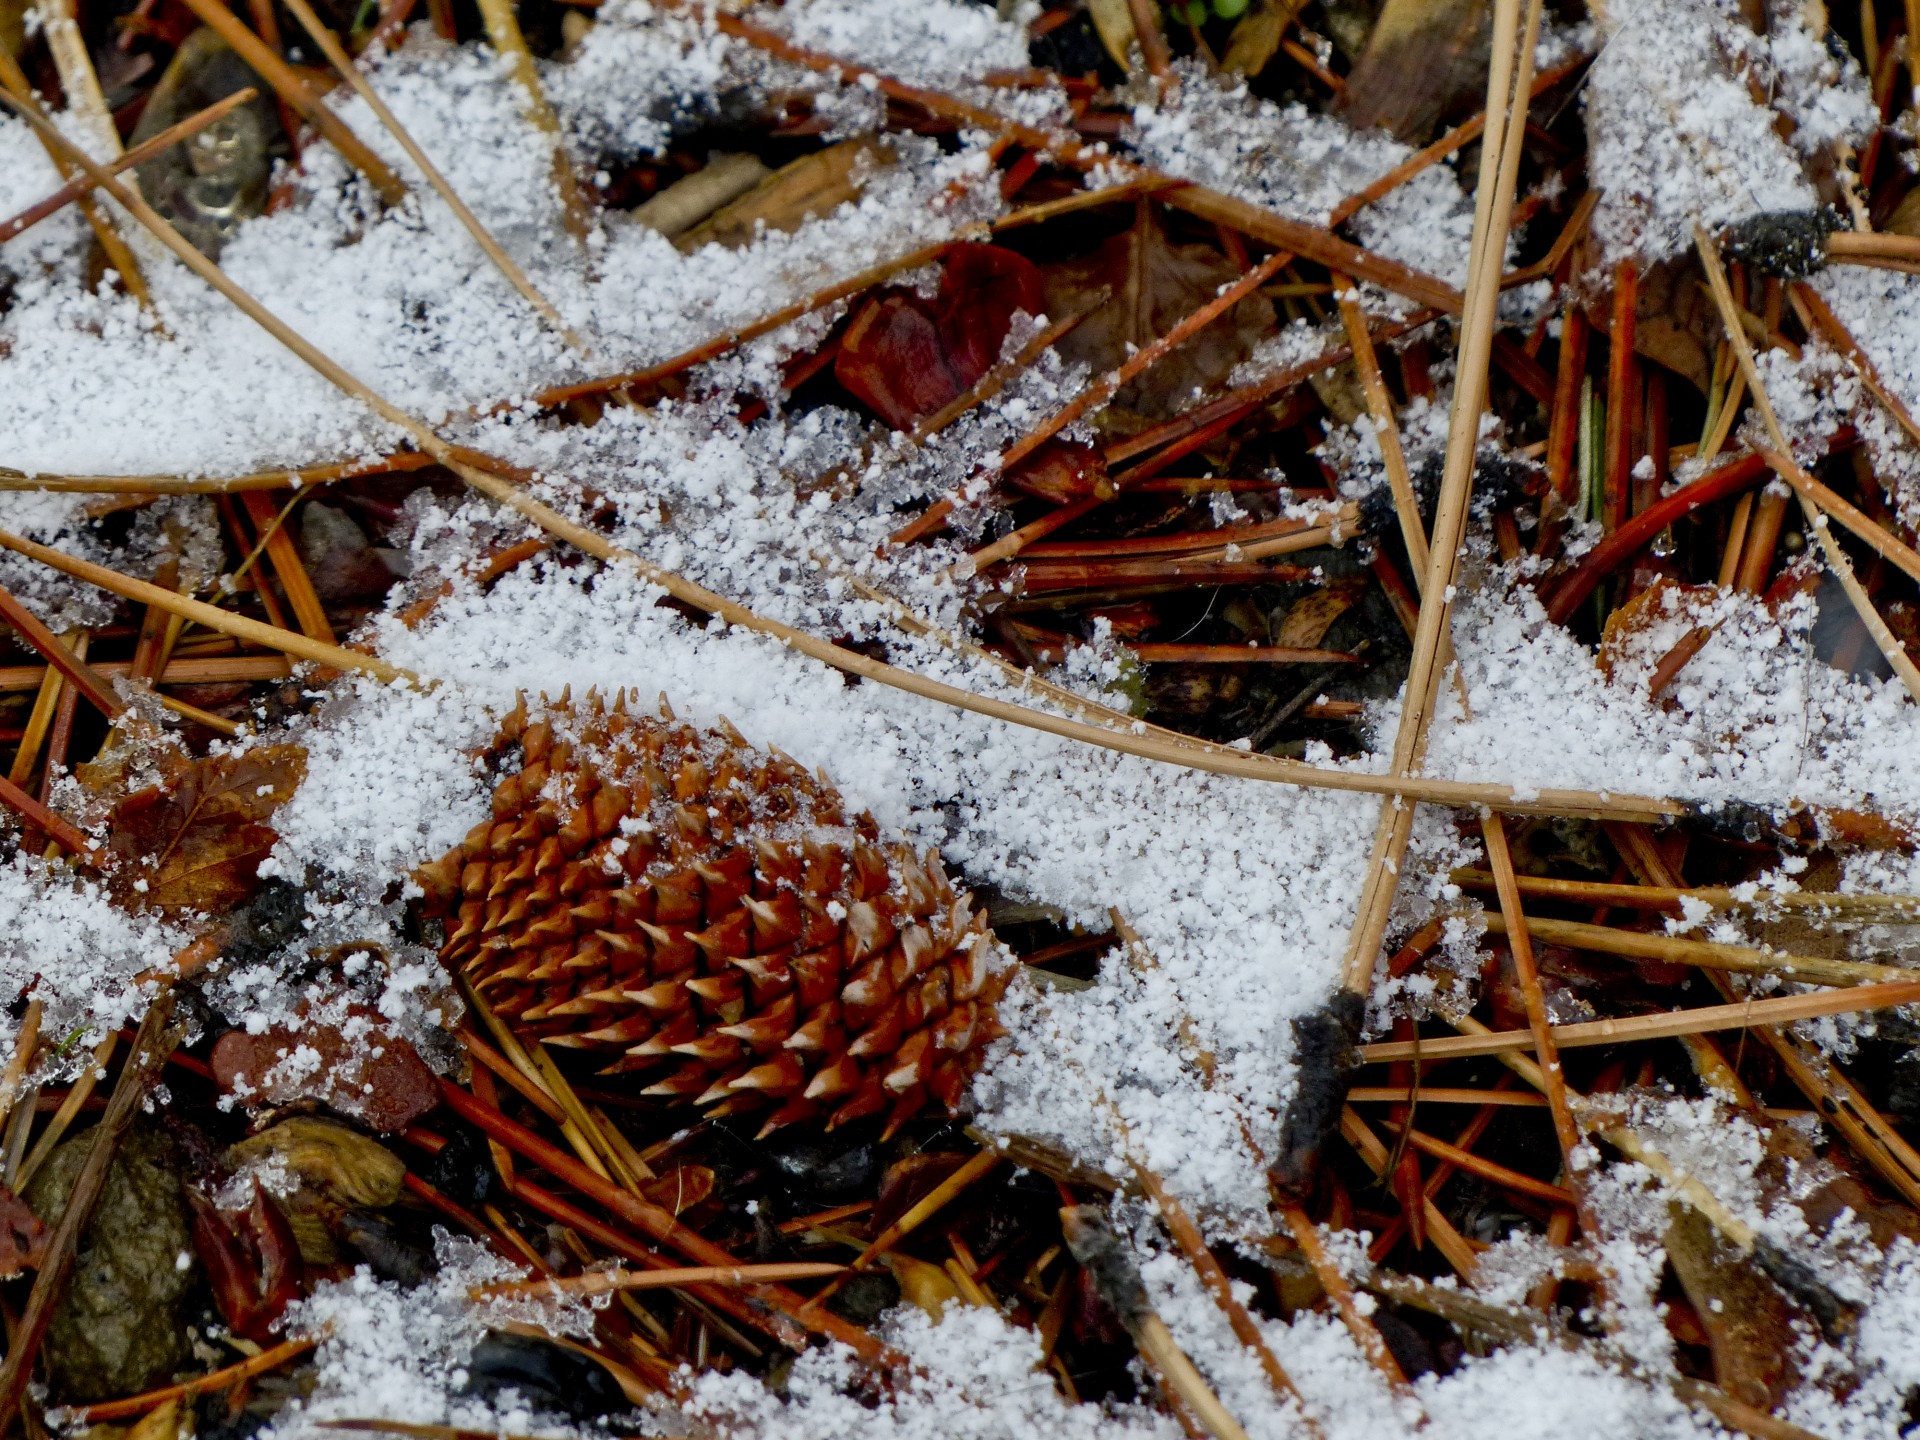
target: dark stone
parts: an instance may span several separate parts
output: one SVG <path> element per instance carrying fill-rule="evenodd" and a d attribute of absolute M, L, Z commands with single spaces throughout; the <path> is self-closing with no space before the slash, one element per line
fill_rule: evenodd
<path fill-rule="evenodd" d="M 591 1421 L 632 1408 L 624 1393 L 603 1367 L 577 1352 L 540 1339 L 492 1331 L 476 1345 L 466 1367 L 468 1377 L 462 1392 L 490 1401 L 511 1388 L 536 1409 L 567 1415 L 578 1421 Z"/>
<path fill-rule="evenodd" d="M 144 1127 L 131 1130 L 121 1142 L 40 1354 L 55 1395 L 73 1401 L 95 1401 L 141 1392 L 162 1384 L 193 1359 L 187 1336 L 188 1300 L 199 1278 L 196 1265 L 179 1266 L 179 1257 L 193 1252 L 176 1151 L 162 1132 Z M 97 1133 L 91 1130 L 61 1144 L 27 1186 L 24 1199 L 49 1226 L 57 1225 Z"/>

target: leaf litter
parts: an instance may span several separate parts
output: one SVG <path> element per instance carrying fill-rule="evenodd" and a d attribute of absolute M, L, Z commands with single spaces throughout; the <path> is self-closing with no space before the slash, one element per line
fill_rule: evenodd
<path fill-rule="evenodd" d="M 1827 1436 L 1896 1430 L 1917 1378 L 1903 1356 L 1916 1301 L 1906 1163 L 1848 1099 L 1855 1129 L 1759 1106 L 1897 1066 L 1911 1023 L 1902 1011 L 1802 1021 L 1801 1041 L 1628 1051 L 1577 1071 L 1610 1157 L 1584 1144 L 1572 1174 L 1524 1108 L 1490 1101 L 1426 1175 L 1427 1247 L 1359 1163 L 1365 1144 L 1326 1160 L 1308 1200 L 1316 1243 L 1270 1203 L 1268 1176 L 1300 1081 L 1295 1023 L 1326 1003 L 1367 866 L 1374 801 L 1122 756 L 928 703 L 682 609 L 617 565 L 592 568 L 449 482 L 391 468 L 409 438 L 333 390 L 144 242 L 155 315 L 88 271 L 88 230 L 69 210 L 6 245 L 0 370 L 11 396 L 1 528 L 184 590 L 267 552 L 266 517 L 202 497 L 149 500 L 115 523 L 81 494 L 26 488 L 37 476 L 171 474 L 201 480 L 353 461 L 376 475 L 289 519 L 318 578 L 331 552 L 387 554 L 380 575 L 326 589 L 350 643 L 429 679 L 420 687 L 310 669 L 198 695 L 224 724 L 178 723 L 192 750 L 137 738 L 119 793 L 91 795 L 61 773 L 100 737 L 21 712 L 16 768 L 103 840 L 104 867 L 74 867 L 30 833 L 0 873 L 0 970 L 51 1044 L 22 1057 L 6 1092 L 22 1142 L 50 1087 L 179 968 L 206 966 L 182 1069 L 164 1088 L 206 1095 L 222 1134 L 331 1110 L 385 1137 L 461 1209 L 373 1217 L 397 1227 L 248 1338 L 310 1337 L 300 1392 L 229 1389 L 278 1434 L 375 1419 L 563 1435 L 551 1344 L 503 1370 L 502 1326 L 598 1348 L 663 1433 L 1175 1433 L 1208 1396 L 1250 1434 L 1484 1433 L 1491 1424 L 1613 1435 L 1801 1426 Z M 1157 80 L 1028 70 L 1030 33 L 1087 24 L 1074 10 L 820 0 L 747 15 L 758 37 L 691 14 L 615 0 L 536 67 L 568 146 L 601 195 L 657 193 L 755 126 L 774 169 L 821 142 L 883 136 L 830 208 L 761 196 L 758 222 L 695 232 L 681 247 L 608 202 L 583 250 L 564 230 L 549 147 L 490 50 L 425 25 L 369 66 L 379 90 L 588 352 L 571 352 L 479 253 L 358 99 L 329 103 L 416 191 L 382 214 L 334 149 L 318 142 L 291 173 L 284 203 L 244 221 L 220 262 L 305 337 L 446 438 L 509 467 L 541 503 L 777 621 L 977 694 L 1063 714 L 1082 699 L 1166 723 L 1143 667 L 1186 665 L 1182 719 L 1205 738 L 1377 774 L 1389 763 L 1405 644 L 1380 558 L 1400 590 L 1397 465 L 1328 311 L 1344 281 L 1323 253 L 1228 310 L 1102 406 L 1059 427 L 1068 479 L 994 461 L 1249 267 L 1263 233 L 1205 221 L 1150 192 L 995 258 L 978 241 L 1020 206 L 1080 194 L 1067 155 L 1078 133 L 1096 185 L 1181 182 L 1308 227 L 1416 156 L 1330 115 L 1293 51 L 1268 50 L 1266 80 L 1222 81 L 1199 46 Z M 591 1155 L 589 1171 L 626 1183 L 687 1147 L 725 1200 L 692 1202 L 695 1227 L 768 1260 L 879 1233 L 765 1187 L 760 1145 L 799 1143 L 632 1110 L 608 1080 L 518 1051 L 479 1000 L 452 993 L 407 876 L 487 823 L 501 773 L 485 746 L 523 696 L 632 692 L 829 774 L 850 807 L 935 850 L 1027 964 L 957 1129 L 912 1131 L 911 1144 L 1002 1155 L 992 1201 L 951 1197 L 932 1230 L 890 1255 L 900 1282 L 866 1340 L 892 1356 L 890 1373 L 848 1337 L 774 1359 L 703 1291 L 699 1304 L 508 1303 L 475 1292 L 627 1253 L 572 1217 L 532 1210 L 518 1178 L 558 1164 L 452 1119 L 453 1091 Z M 1776 507 L 1760 587 L 1710 589 L 1715 547 L 1768 522 L 1769 498 L 1678 538 L 1670 526 L 1600 583 L 1608 610 L 1651 595 L 1595 665 L 1588 615 L 1548 617 L 1571 567 L 1608 556 L 1614 464 L 1600 407 L 1622 401 L 1601 365 L 1568 405 L 1545 357 L 1585 304 L 1603 346 L 1622 265 L 1685 287 L 1693 227 L 1823 205 L 1857 222 L 1881 169 L 1855 178 L 1878 119 L 1860 62 L 1797 6 L 1597 10 L 1583 85 L 1548 91 L 1510 267 L 1547 255 L 1570 223 L 1571 246 L 1504 308 L 1482 490 L 1460 579 L 1457 682 L 1440 688 L 1425 774 L 1512 788 L 1668 798 L 1694 806 L 1691 831 L 1519 818 L 1524 880 L 1669 885 L 1684 865 L 1746 902 L 1794 891 L 1808 850 L 1850 835 L 1829 872 L 1851 896 L 1912 895 L 1914 712 Z M 1371 1001 L 1372 1035 L 1439 1039 L 1509 950 L 1483 932 L 1477 837 L 1432 806 L 1417 815 Z M 1869 524 L 1912 524 L 1912 439 L 1859 377 L 1857 362 L 1755 268 L 1740 295 L 1769 346 L 1760 367 L 1804 464 L 1859 438 Z M 1475 171 L 1428 164 L 1356 212 L 1362 249 L 1458 286 L 1467 276 Z M 1106 1203 L 1145 1284 L 1144 1304 L 1192 1362 L 1200 1393 L 1128 1341 L 1092 1271 L 1014 1239 L 1063 1203 Z M 1453 345 L 1371 278 L 1362 321 L 1415 327 L 1381 344 L 1415 487 L 1431 493 L 1450 421 Z M 1665 407 L 1740 405 L 1719 331 L 1703 326 L 1707 395 L 1647 363 L 1629 513 L 1709 474 Z M 1899 271 L 1835 264 L 1809 281 L 1878 374 L 1911 407 L 1919 345 Z M 168 630 L 11 554 L 0 578 L 56 627 L 102 632 L 129 613 L 141 644 Z M 1167 1212 L 1128 1193 L 1142 1172 L 1198 1217 L 1225 1286 L 1287 1378 L 1277 1387 L 1178 1243 Z M 635 387 L 627 377 L 866 270 L 938 246 L 884 285 L 817 305 Z M 24 125 L 0 121 L 0 211 L 37 201 L 60 180 Z M 1632 1010 L 1695 1007 L 1722 998 L 1650 955 L 1616 991 Z M 1049 513 L 1093 516 L 1045 550 L 1053 521 L 1009 582 L 967 551 Z M 1887 964 L 1912 957 L 1898 909 L 1805 944 Z M 255 559 L 235 603 L 295 623 L 300 575 Z M 1259 548 L 1343 500 L 1381 521 L 1293 553 Z M 1333 670 L 1262 673 L 1235 646 L 1312 652 Z M 777 41 L 869 68 L 895 85 L 838 83 Z M 1046 322 L 1089 312 L 1041 357 L 1010 365 Z M 167 664 L 220 676 L 212 631 Z M 1883 566 L 1871 575 L 1892 624 L 1915 609 Z M 1761 927 L 1732 911 L 1702 943 L 1747 945 Z M 1162 463 L 1165 428 L 1197 415 L 1200 443 Z M 1396 1297 L 1401 1270 L 1445 1294 L 1426 1310 Z M 1413 1102 L 1366 1125 L 1443 1128 Z M 888 545 L 903 521 L 951 505 L 914 543 Z M 937 435 L 911 438 L 928 416 L 977 397 Z M 1491 1062 L 1445 1077 L 1498 1094 Z M 1362 1078 L 1439 1084 L 1397 1061 Z M 1589 232 L 1566 194 L 1598 194 Z"/>

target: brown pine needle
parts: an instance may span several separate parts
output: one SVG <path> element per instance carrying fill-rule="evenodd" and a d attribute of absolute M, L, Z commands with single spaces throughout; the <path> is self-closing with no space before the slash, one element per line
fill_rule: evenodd
<path fill-rule="evenodd" d="M 1502 817 L 1490 814 L 1481 821 L 1487 851 L 1496 884 L 1503 921 L 1533 1040 L 1535 1057 L 1546 1080 L 1553 1125 L 1561 1151 L 1563 1171 L 1570 1181 L 1578 1172 L 1575 1153 L 1582 1139 L 1571 1110 L 1565 1080 L 1534 956 L 1529 924 L 1521 905 Z M 1590 1235 L 1596 1232 L 1583 1203 L 1580 1219 Z"/>
<path fill-rule="evenodd" d="M 735 1286 L 824 1278 L 845 1273 L 847 1266 L 818 1262 L 785 1262 L 727 1267 L 717 1266 L 682 1267 L 642 1271 L 615 1270 L 590 1272 L 570 1277 L 543 1277 L 474 1287 L 469 1293 L 473 1300 L 537 1297 L 553 1294 L 587 1297 L 616 1292 L 703 1284 Z"/>

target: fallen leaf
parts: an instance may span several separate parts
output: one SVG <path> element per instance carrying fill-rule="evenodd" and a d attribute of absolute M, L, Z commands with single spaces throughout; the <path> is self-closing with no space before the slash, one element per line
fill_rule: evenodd
<path fill-rule="evenodd" d="M 1276 629 L 1272 643 L 1278 646 L 1298 648 L 1317 648 L 1333 624 L 1356 603 L 1366 589 L 1366 581 L 1355 578 L 1333 582 L 1304 596 L 1293 604 Z"/>
<path fill-rule="evenodd" d="M 1115 369 L 1136 349 L 1150 344 L 1240 276 L 1240 270 L 1210 245 L 1172 243 L 1151 207 L 1143 206 L 1137 224 L 1106 241 L 1093 255 L 1046 267 L 1044 304 L 1048 315 L 1069 315 L 1094 305 L 1088 317 L 1058 343 L 1063 358 L 1089 366 L 1096 375 Z M 1118 411 L 1154 421 L 1189 409 L 1193 392 L 1218 386 L 1276 324 L 1272 302 L 1256 294 L 1245 299 L 1166 356 L 1118 394 L 1102 421 L 1110 424 Z"/>
<path fill-rule="evenodd" d="M 240 1093 L 251 1109 L 263 1104 L 283 1105 L 301 1100 L 314 1100 L 386 1134 L 402 1129 L 440 1103 L 438 1081 L 410 1043 L 390 1030 L 373 1011 L 356 1006 L 351 1017 L 358 1022 L 350 1039 L 337 1026 L 303 1023 L 271 1027 L 258 1035 L 235 1029 L 220 1037 L 209 1058 L 217 1082 L 228 1093 Z M 281 1062 L 298 1052 L 302 1063 L 281 1067 Z"/>
<path fill-rule="evenodd" d="M 37 1269 L 44 1256 L 49 1234 L 45 1225 L 22 1200 L 4 1185 L 0 1185 L 0 1279 L 11 1278 L 26 1269 Z"/>
<path fill-rule="evenodd" d="M 1340 103 L 1342 115 L 1357 129 L 1384 128 L 1403 141 L 1420 144 L 1443 116 L 1484 88 L 1487 65 L 1489 10 L 1486 0 L 1387 0 L 1376 20 L 1364 53 L 1349 75 Z"/>
<path fill-rule="evenodd" d="M 124 798 L 111 811 L 108 848 L 117 861 L 109 879 L 117 898 L 133 908 L 223 913 L 246 901 L 257 888 L 259 867 L 277 841 L 278 833 L 264 822 L 290 797 L 305 775 L 305 749 L 296 745 L 282 745 L 187 760 L 163 783 Z"/>
<path fill-rule="evenodd" d="M 1287 30 L 1300 6 L 1292 0 L 1263 0 L 1236 23 L 1221 63 L 1224 70 L 1250 78 L 1258 76 L 1278 51 Z"/>
<path fill-rule="evenodd" d="M 904 431 L 968 391 L 994 364 L 1017 312 L 1037 316 L 1043 308 L 1041 276 L 1031 262 L 1014 252 L 993 245 L 963 244 L 949 252 L 938 293 L 930 300 L 910 290 L 891 287 L 870 298 L 850 322 L 834 364 L 835 378 L 893 428 Z"/>
<path fill-rule="evenodd" d="M 1091 445 L 1057 440 L 1048 441 L 1033 452 L 1015 469 L 1003 476 L 1003 483 L 1010 488 L 1061 506 L 1090 496 L 1111 497 L 1113 490 L 1102 453 Z"/>

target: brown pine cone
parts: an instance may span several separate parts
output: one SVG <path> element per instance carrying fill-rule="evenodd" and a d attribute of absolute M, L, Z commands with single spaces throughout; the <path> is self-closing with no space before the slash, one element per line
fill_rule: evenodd
<path fill-rule="evenodd" d="M 1006 982 L 984 919 L 950 884 L 935 850 L 919 858 L 904 841 L 883 838 L 870 815 L 847 815 L 837 790 L 783 754 L 753 748 L 729 726 L 709 731 L 628 711 L 623 692 L 609 708 L 598 695 L 519 707 L 504 723 L 496 749 L 519 748 L 522 767 L 495 787 L 491 816 L 445 856 L 415 872 L 430 915 L 448 922 L 441 959 L 529 1042 L 593 1051 L 612 1060 L 604 1072 L 659 1071 L 642 1093 L 690 1099 L 713 1114 L 771 1108 L 766 1128 L 823 1116 L 830 1127 L 885 1112 L 890 1131 L 932 1099 L 955 1109 L 986 1044 L 999 1033 L 994 1009 Z"/>

